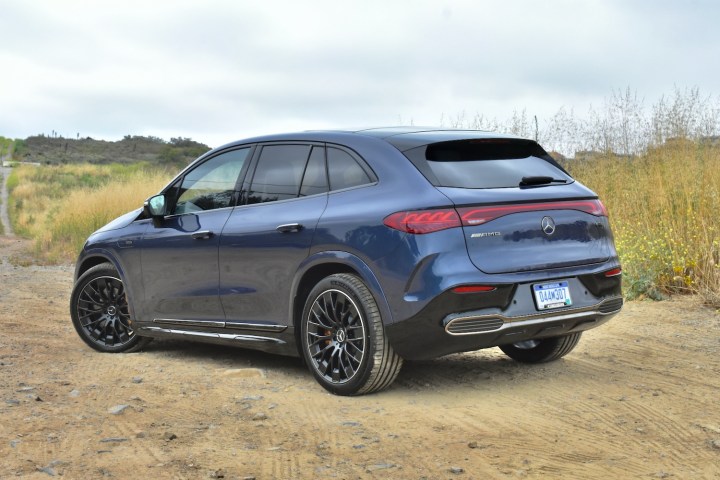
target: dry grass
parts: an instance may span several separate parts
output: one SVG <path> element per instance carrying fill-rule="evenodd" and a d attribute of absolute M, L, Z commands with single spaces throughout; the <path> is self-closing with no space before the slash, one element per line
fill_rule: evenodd
<path fill-rule="evenodd" d="M 698 293 L 709 303 L 720 306 L 720 226 L 717 219 L 720 208 L 720 148 L 696 141 L 683 140 L 671 142 L 634 158 L 609 155 L 584 161 L 568 161 L 567 166 L 573 175 L 598 193 L 608 206 L 624 271 L 625 292 L 629 298 L 643 297 L 660 298 L 669 293 Z M 120 166 L 74 165 L 58 167 L 18 167 L 10 178 L 12 189 L 10 210 L 16 233 L 35 238 L 37 255 L 44 262 L 72 262 L 89 234 L 115 217 L 140 206 L 145 199 L 160 189 L 172 176 L 171 172 L 148 169 L 142 166 Z"/>
<path fill-rule="evenodd" d="M 35 239 L 35 249 L 38 260 L 47 263 L 64 263 L 74 261 L 88 235 L 117 216 L 140 207 L 145 199 L 158 191 L 171 178 L 171 174 L 165 171 L 140 166 L 96 165 L 74 165 L 54 167 L 17 167 L 11 176 L 12 184 L 10 207 L 11 220 L 18 234 Z"/>
<path fill-rule="evenodd" d="M 699 293 L 710 303 L 720 306 L 720 226 L 718 222 L 720 207 L 720 148 L 692 141 L 676 141 L 659 148 L 651 149 L 644 155 L 630 159 L 611 156 L 591 161 L 568 162 L 568 167 L 573 175 L 598 193 L 609 208 L 617 245 L 623 266 L 626 294 L 631 298 L 642 296 L 660 298 L 666 293 Z"/>

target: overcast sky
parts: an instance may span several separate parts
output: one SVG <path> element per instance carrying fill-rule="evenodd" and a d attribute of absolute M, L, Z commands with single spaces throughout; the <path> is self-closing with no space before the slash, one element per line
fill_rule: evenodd
<path fill-rule="evenodd" d="M 115 141 L 127 134 L 191 138 L 215 146 L 252 135 L 314 128 L 404 124 L 435 125 L 462 112 L 504 119 L 523 109 L 543 121 L 564 106 L 580 114 L 618 89 L 630 87 L 649 104 L 678 87 L 699 87 L 702 94 L 720 94 L 720 2 L 712 0 L 584 0 L 313 1 L 69 1 L 0 0 L 0 136 L 19 138 L 55 131 L 66 137 L 87 136 Z"/>

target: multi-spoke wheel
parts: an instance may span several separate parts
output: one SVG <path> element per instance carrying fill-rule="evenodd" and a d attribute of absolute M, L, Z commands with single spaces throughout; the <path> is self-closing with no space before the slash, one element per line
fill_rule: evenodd
<path fill-rule="evenodd" d="M 325 380 L 334 383 L 344 383 L 350 380 L 356 375 L 365 355 L 367 342 L 364 321 L 357 306 L 347 294 L 337 289 L 328 289 L 319 295 L 312 304 L 307 320 L 307 346 L 313 365 L 318 373 L 323 376 Z"/>
<path fill-rule="evenodd" d="M 132 326 L 124 285 L 118 273 L 111 264 L 101 264 L 90 269 L 79 278 L 74 287 L 71 298 L 71 315 L 74 326 L 81 338 L 91 347 L 101 352 L 124 352 L 138 349 L 148 343 L 149 339 L 136 335 Z"/>
<path fill-rule="evenodd" d="M 314 376 L 322 386 L 332 393 L 343 395 L 353 395 L 373 392 L 388 387 L 396 377 L 402 365 L 402 359 L 394 353 L 384 333 L 383 323 L 373 296 L 361 280 L 354 275 L 338 274 L 325 278 L 317 284 L 308 296 L 301 321 L 301 338 L 303 354 Z"/>
<path fill-rule="evenodd" d="M 517 361 L 525 363 L 542 363 L 552 361 L 560 358 L 570 353 L 578 343 L 582 332 L 578 332 L 563 336 L 538 339 L 533 339 L 500 346 L 500 349 L 508 356 Z"/>

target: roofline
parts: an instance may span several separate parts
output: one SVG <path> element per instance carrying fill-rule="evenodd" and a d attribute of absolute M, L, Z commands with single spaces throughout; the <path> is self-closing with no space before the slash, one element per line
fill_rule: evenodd
<path fill-rule="evenodd" d="M 374 127 L 352 128 L 324 129 L 310 130 L 262 135 L 234 141 L 220 146 L 213 150 L 223 149 L 241 144 L 280 141 L 312 141 L 311 137 L 315 135 L 331 134 L 340 135 L 354 135 L 372 137 L 383 140 L 402 151 L 412 148 L 442 141 L 448 141 L 468 139 L 489 139 L 498 138 L 529 141 L 534 141 L 518 136 L 483 130 L 450 128 L 427 126 L 391 126 L 389 127 Z"/>

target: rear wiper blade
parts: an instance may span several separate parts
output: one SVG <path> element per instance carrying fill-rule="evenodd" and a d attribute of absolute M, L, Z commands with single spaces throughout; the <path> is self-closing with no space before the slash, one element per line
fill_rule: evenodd
<path fill-rule="evenodd" d="M 548 176 L 527 176 L 522 178 L 519 184 L 521 186 L 539 185 L 555 183 L 567 183 L 567 179 L 558 179 Z"/>

